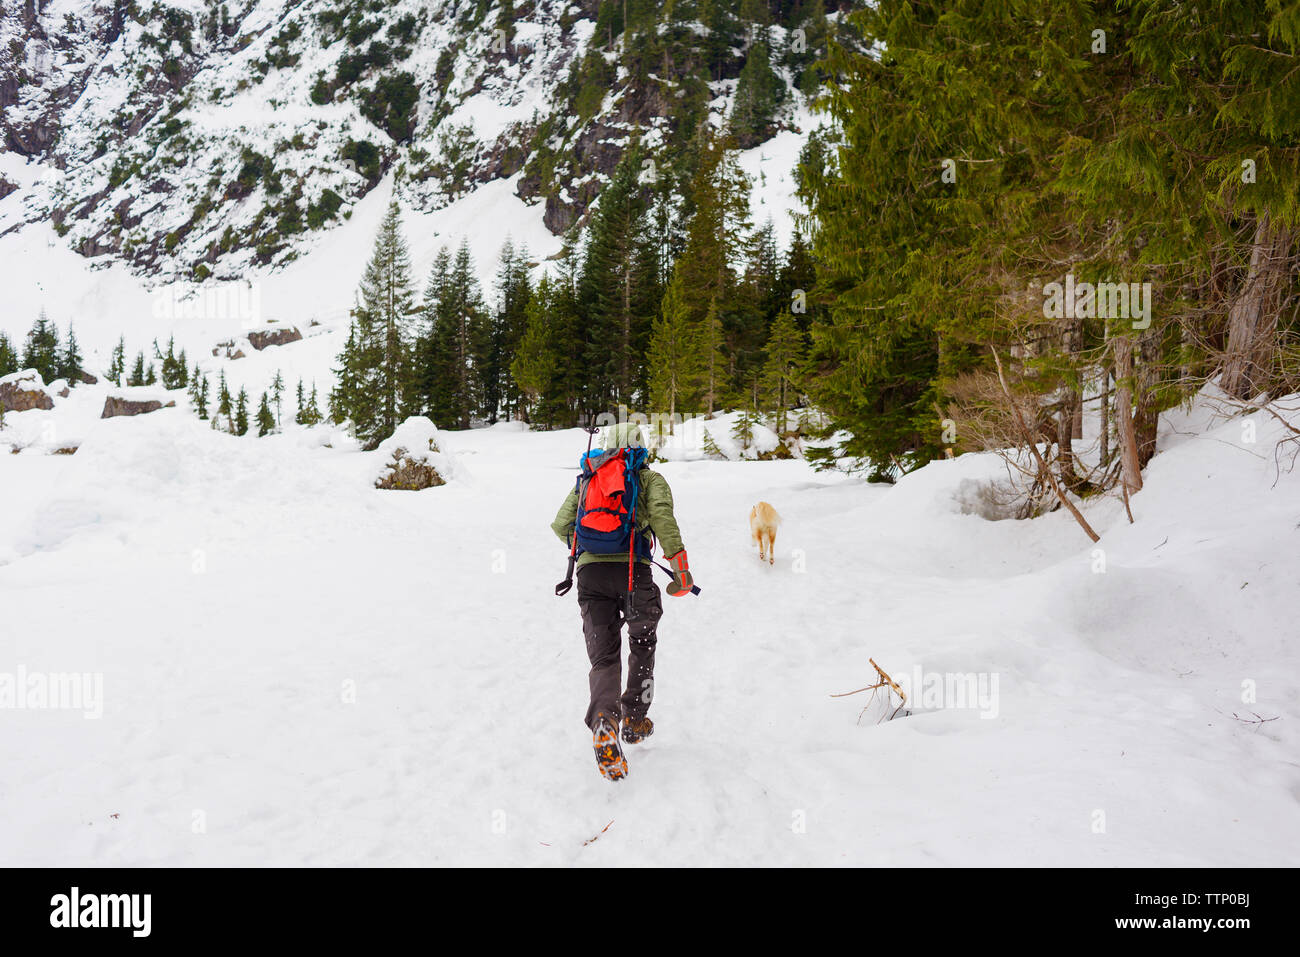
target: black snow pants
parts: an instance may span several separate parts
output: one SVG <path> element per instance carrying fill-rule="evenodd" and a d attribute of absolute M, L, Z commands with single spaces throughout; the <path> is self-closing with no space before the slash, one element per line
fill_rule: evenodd
<path fill-rule="evenodd" d="M 629 622 L 629 669 L 626 690 L 621 689 L 621 629 L 625 619 L 628 567 L 622 562 L 590 562 L 577 570 L 578 599 L 591 668 L 589 673 L 590 701 L 584 722 L 592 729 L 603 711 L 616 725 L 620 718 L 641 718 L 647 714 L 653 695 L 653 675 L 658 622 L 663 613 L 660 590 L 653 580 L 650 566 L 638 562 L 634 568 L 632 601 L 634 614 Z"/>

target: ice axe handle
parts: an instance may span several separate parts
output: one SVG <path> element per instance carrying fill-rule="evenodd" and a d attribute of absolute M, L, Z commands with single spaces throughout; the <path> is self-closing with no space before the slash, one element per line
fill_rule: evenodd
<path fill-rule="evenodd" d="M 575 562 L 575 558 L 570 556 L 566 573 L 566 578 L 555 586 L 555 592 L 556 596 L 562 596 L 566 594 L 571 590 L 573 582 L 573 574 Z"/>

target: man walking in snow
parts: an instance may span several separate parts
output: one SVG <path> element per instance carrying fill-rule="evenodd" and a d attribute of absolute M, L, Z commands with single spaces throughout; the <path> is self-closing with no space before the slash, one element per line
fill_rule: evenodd
<path fill-rule="evenodd" d="M 605 777 L 616 781 L 628 772 L 619 741 L 620 722 L 623 742 L 638 743 L 653 733 L 653 723 L 647 714 L 653 695 L 653 675 L 658 622 L 662 614 L 660 592 L 651 575 L 650 543 L 656 537 L 670 564 L 674 581 L 666 589 L 674 597 L 690 594 L 693 583 L 680 533 L 674 514 L 671 490 L 663 475 L 644 467 L 644 439 L 636 423 L 619 423 L 605 429 L 601 450 L 591 452 L 581 485 L 586 494 L 586 481 L 618 485 L 611 491 L 614 508 L 593 508 L 594 497 L 583 498 L 585 514 L 609 512 L 608 523 L 620 517 L 631 527 L 634 518 L 636 562 L 628 551 L 603 553 L 580 548 L 574 538 L 579 512 L 579 488 L 571 489 L 550 527 L 577 558 L 578 597 L 589 660 L 590 702 L 584 719 L 592 734 L 598 766 Z M 621 627 L 628 623 L 629 664 L 626 688 L 621 683 Z M 624 490 L 621 462 L 634 463 L 637 488 Z M 631 498 L 631 515 L 619 512 L 621 500 Z M 592 470 L 614 458 L 614 469 Z"/>

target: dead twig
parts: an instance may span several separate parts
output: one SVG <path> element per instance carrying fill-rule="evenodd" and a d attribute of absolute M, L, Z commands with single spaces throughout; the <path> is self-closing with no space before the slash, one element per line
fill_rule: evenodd
<path fill-rule="evenodd" d="M 881 720 L 892 720 L 904 706 L 907 700 L 906 695 L 894 680 L 875 663 L 873 659 L 869 658 L 870 663 L 876 671 L 880 679 L 876 683 L 850 692 L 831 694 L 830 697 L 838 697 L 849 696 L 866 691 L 873 692 L 867 704 L 859 714 L 857 721 L 860 723 L 861 718 L 871 706 L 879 689 L 888 688 L 893 693 L 897 693 L 900 698 L 900 703 L 886 719 L 882 716 Z"/>

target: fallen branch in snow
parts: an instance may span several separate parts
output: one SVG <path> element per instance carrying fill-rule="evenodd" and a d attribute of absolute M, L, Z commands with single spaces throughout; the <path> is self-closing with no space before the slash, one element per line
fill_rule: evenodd
<path fill-rule="evenodd" d="M 1279 716 L 1274 716 L 1269 718 L 1265 718 L 1254 712 L 1250 713 L 1254 715 L 1254 720 L 1239 717 L 1235 711 L 1231 716 L 1239 722 L 1250 725 L 1261 725 L 1268 722 L 1278 720 Z"/>
<path fill-rule="evenodd" d="M 1010 405 L 1016 422 L 1022 434 L 1023 441 L 1037 463 L 1040 476 L 1045 477 L 1060 501 L 1070 512 L 1080 526 L 1093 542 L 1097 542 L 1100 538 L 1077 508 L 1061 488 L 1050 468 L 1044 460 L 1037 447 L 1037 439 L 1026 424 L 1020 409 L 1007 384 L 1000 358 L 995 348 L 990 347 L 996 365 L 999 383 Z"/>
<path fill-rule="evenodd" d="M 872 695 L 867 704 L 858 715 L 858 722 L 870 707 L 878 690 L 883 687 L 889 688 L 892 693 L 897 693 L 901 699 L 899 704 L 889 716 L 888 720 L 892 720 L 906 703 L 906 695 L 896 682 L 875 663 L 870 657 L 869 661 L 879 676 L 880 680 L 872 685 L 849 692 L 834 694 L 830 697 L 840 697 L 854 695 L 868 690 L 872 691 Z"/>
<path fill-rule="evenodd" d="M 605 833 L 614 822 L 612 819 L 600 832 L 591 838 L 583 842 L 583 846 L 588 846 L 598 840 L 601 834 Z"/>

